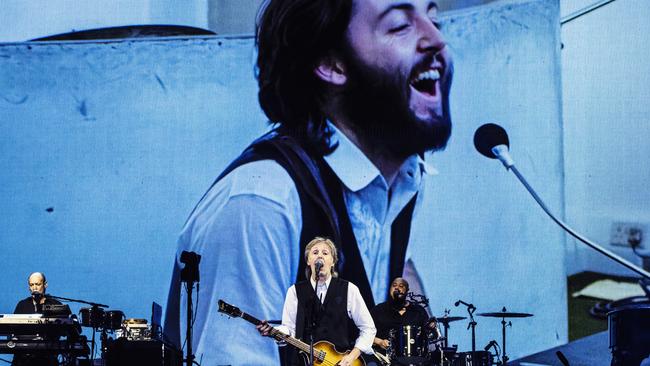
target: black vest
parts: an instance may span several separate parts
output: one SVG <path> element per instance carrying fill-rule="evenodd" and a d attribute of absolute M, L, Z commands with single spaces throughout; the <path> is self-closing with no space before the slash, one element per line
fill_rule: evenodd
<path fill-rule="evenodd" d="M 337 246 L 339 254 L 338 270 L 340 278 L 345 279 L 357 285 L 366 304 L 369 309 L 385 299 L 374 299 L 345 204 L 342 184 L 322 156 L 314 156 L 306 151 L 295 138 L 276 129 L 253 142 L 244 152 L 227 167 L 215 181 L 212 186 L 237 167 L 250 162 L 268 159 L 274 160 L 286 170 L 296 185 L 301 204 L 303 226 L 300 239 L 300 259 L 296 282 L 303 280 L 306 264 L 302 255 L 307 243 L 317 236 L 331 238 Z M 393 222 L 391 230 L 390 268 L 387 286 L 390 290 L 390 280 L 402 275 L 406 251 L 410 233 L 411 220 L 417 195 L 415 195 Z"/>
<path fill-rule="evenodd" d="M 299 282 L 295 285 L 298 302 L 296 318 L 296 337 L 307 343 L 310 341 L 310 335 L 313 329 L 314 342 L 326 340 L 334 344 L 340 351 L 352 349 L 358 332 L 354 333 L 351 331 L 354 326 L 347 314 L 347 301 L 348 281 L 332 278 L 322 305 L 316 293 L 309 280 Z"/>

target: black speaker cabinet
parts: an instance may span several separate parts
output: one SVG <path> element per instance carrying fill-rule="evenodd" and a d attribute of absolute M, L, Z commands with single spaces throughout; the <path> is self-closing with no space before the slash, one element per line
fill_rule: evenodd
<path fill-rule="evenodd" d="M 106 366 L 182 366 L 182 353 L 173 347 L 166 344 L 158 340 L 128 340 L 124 337 L 110 342 L 104 355 Z"/>

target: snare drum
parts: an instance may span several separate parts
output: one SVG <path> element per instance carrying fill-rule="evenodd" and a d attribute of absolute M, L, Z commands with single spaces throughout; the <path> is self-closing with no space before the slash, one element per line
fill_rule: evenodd
<path fill-rule="evenodd" d="M 388 355 L 391 359 L 400 363 L 417 365 L 422 364 L 428 360 L 429 353 L 428 346 L 428 335 L 425 328 L 418 326 L 408 325 L 392 329 L 389 334 L 389 339 L 390 345 L 388 349 Z"/>
<path fill-rule="evenodd" d="M 104 318 L 104 329 L 109 330 L 117 330 L 122 328 L 122 323 L 124 319 L 124 312 L 117 310 L 106 311 Z"/>
<path fill-rule="evenodd" d="M 85 327 L 99 328 L 103 326 L 104 318 L 105 314 L 103 309 L 98 307 L 93 307 L 89 308 L 80 308 L 81 325 Z"/>

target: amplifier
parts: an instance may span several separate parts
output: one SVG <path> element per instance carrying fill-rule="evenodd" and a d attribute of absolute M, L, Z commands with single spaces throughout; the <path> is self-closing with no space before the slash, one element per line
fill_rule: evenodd
<path fill-rule="evenodd" d="M 106 366 L 182 366 L 182 354 L 178 349 L 159 340 L 129 340 L 125 338 L 120 338 L 116 340 L 112 340 L 108 343 L 107 350 L 104 355 L 105 363 Z"/>

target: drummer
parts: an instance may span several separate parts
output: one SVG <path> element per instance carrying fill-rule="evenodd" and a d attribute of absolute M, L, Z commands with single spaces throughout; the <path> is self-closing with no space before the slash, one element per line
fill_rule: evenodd
<path fill-rule="evenodd" d="M 390 289 L 390 297 L 388 301 L 378 304 L 370 311 L 377 330 L 373 345 L 384 350 L 388 348 L 389 344 L 389 330 L 407 325 L 413 325 L 422 327 L 427 326 L 432 330 L 437 330 L 435 321 L 429 321 L 429 317 L 426 311 L 422 306 L 408 301 L 407 296 L 409 289 L 409 285 L 407 281 L 401 277 L 397 277 L 392 281 Z M 439 335 L 436 333 L 435 338 Z"/>

